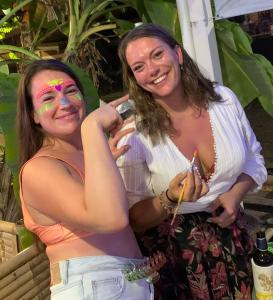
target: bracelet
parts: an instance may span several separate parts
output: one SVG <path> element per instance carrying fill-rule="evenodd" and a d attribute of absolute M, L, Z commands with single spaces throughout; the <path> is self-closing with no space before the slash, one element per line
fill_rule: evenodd
<path fill-rule="evenodd" d="M 167 195 L 167 191 L 168 190 L 164 191 L 159 195 L 159 201 L 161 206 L 168 214 L 172 214 L 177 206 L 177 202 L 174 201 L 169 199 L 169 197 Z"/>
<path fill-rule="evenodd" d="M 168 190 L 169 190 L 168 188 L 165 192 L 167 199 L 171 202 L 177 205 L 177 201 L 176 201 L 172 199 L 168 196 Z"/>

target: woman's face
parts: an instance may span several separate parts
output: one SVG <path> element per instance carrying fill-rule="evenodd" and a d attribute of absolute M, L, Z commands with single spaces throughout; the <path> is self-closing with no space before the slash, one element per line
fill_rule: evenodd
<path fill-rule="evenodd" d="M 59 137 L 69 136 L 78 130 L 85 116 L 85 103 L 82 95 L 74 80 L 67 74 L 59 71 L 49 70 L 45 70 L 38 73 L 32 78 L 31 85 L 31 93 L 34 111 L 33 112 L 33 117 L 36 124 L 40 124 L 44 131 L 52 136 Z"/>
<path fill-rule="evenodd" d="M 129 65 L 139 86 L 148 91 L 156 98 L 165 98 L 173 95 L 174 92 L 181 87 L 181 77 L 180 64 L 182 64 L 182 53 L 181 49 L 178 45 L 173 49 L 167 44 L 158 38 L 144 37 L 130 42 L 127 46 L 125 53 L 126 58 Z"/>

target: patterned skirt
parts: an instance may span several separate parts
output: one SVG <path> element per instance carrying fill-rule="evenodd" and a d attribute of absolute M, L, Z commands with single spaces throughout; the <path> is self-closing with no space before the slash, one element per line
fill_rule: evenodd
<path fill-rule="evenodd" d="M 235 222 L 227 228 L 223 228 L 211 223 L 205 221 L 212 215 L 205 212 L 182 215 L 177 216 L 173 226 L 170 225 L 172 216 L 158 227 L 149 230 L 138 236 L 140 246 L 144 254 L 148 256 L 159 250 L 165 253 L 168 259 L 167 263 L 160 271 L 161 279 L 155 284 L 156 294 L 155 299 L 160 300 L 228 300 L 232 299 L 241 300 L 250 300 L 253 286 L 251 265 L 250 261 L 253 250 L 253 242 L 248 234 L 246 230 L 246 223 L 244 217 L 244 213 L 240 211 Z"/>

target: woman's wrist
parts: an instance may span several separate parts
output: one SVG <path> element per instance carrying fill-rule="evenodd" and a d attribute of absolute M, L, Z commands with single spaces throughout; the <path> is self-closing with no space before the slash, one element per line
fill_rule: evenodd
<path fill-rule="evenodd" d="M 167 195 L 168 190 L 167 188 L 167 190 L 162 192 L 159 196 L 159 202 L 162 208 L 169 214 L 173 213 L 175 209 L 177 206 L 177 202 L 169 198 L 168 193 Z"/>

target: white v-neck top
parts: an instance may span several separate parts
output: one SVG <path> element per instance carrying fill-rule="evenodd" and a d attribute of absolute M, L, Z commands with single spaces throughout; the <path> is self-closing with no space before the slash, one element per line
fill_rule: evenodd
<path fill-rule="evenodd" d="M 250 126 L 242 107 L 234 93 L 229 89 L 223 86 L 217 85 L 214 90 L 222 97 L 222 102 L 210 102 L 208 109 L 214 140 L 215 158 L 214 172 L 208 181 L 209 188 L 209 192 L 195 202 L 182 202 L 179 213 L 191 213 L 201 211 L 209 211 L 208 206 L 214 200 L 221 194 L 229 190 L 242 172 L 252 177 L 259 189 L 267 179 L 267 172 L 264 164 L 264 160 L 260 153 L 261 147 L 254 134 Z M 190 161 L 183 155 L 169 137 L 154 146 L 149 138 L 136 130 L 132 133 L 125 136 L 119 143 L 118 147 L 127 144 L 131 146 L 128 152 L 119 158 L 117 162 L 126 187 L 130 207 L 140 201 L 152 196 L 157 196 L 163 191 L 167 189 L 171 180 L 180 172 L 186 172 L 190 165 Z M 126 127 L 135 127 L 135 123 L 130 123 Z"/>

